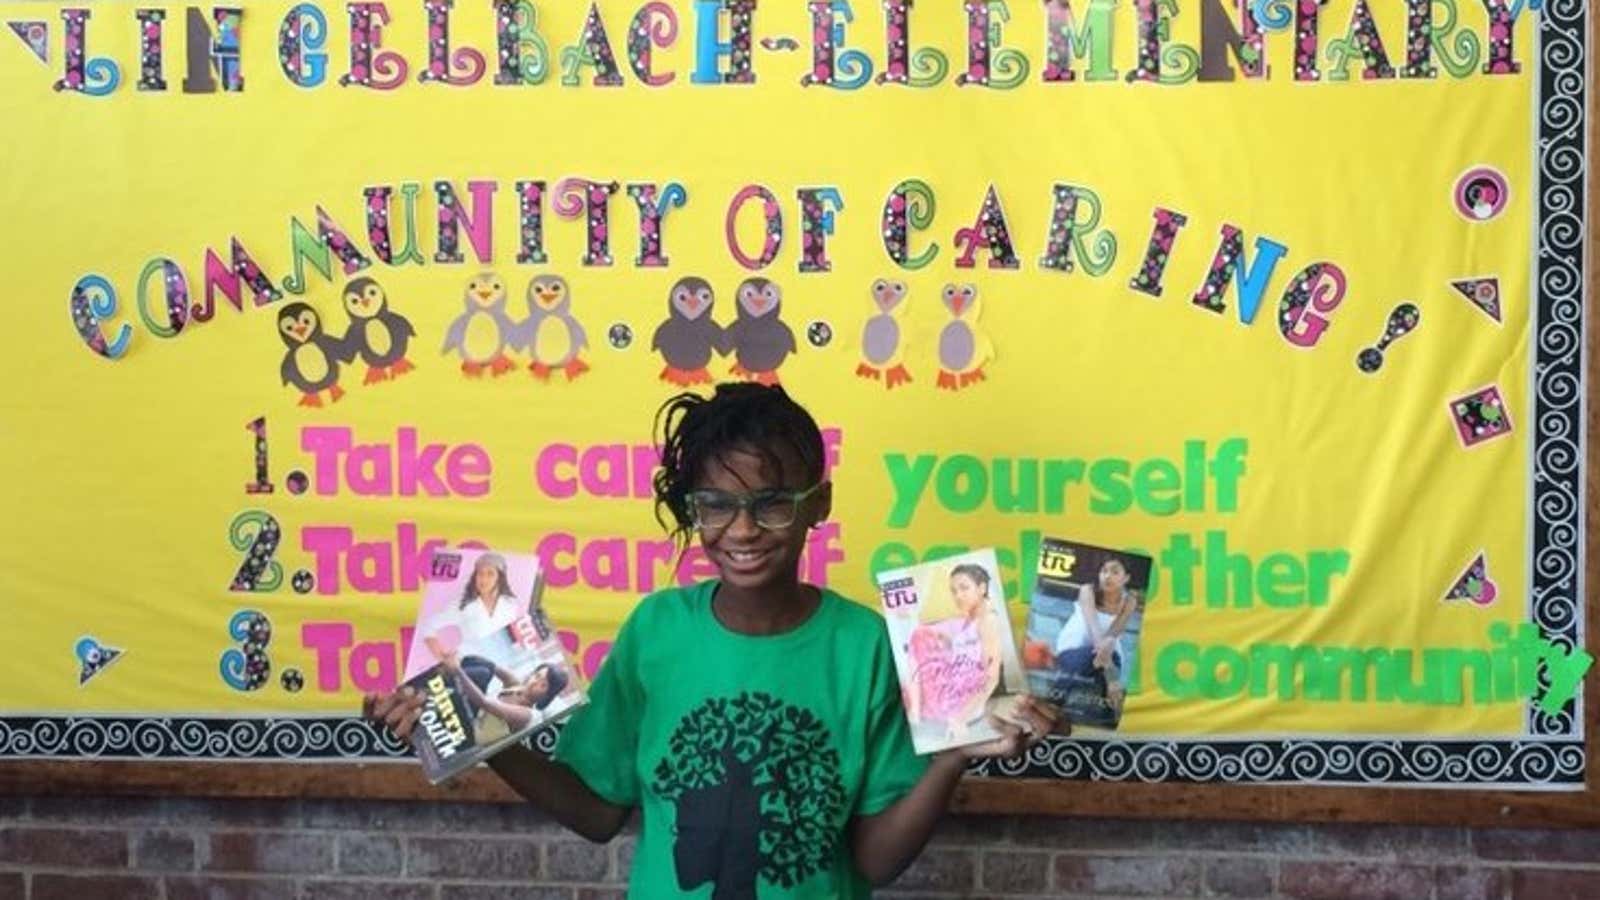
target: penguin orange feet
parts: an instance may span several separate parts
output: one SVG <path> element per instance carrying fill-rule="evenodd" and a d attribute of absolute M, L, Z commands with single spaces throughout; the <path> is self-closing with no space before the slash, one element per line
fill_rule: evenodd
<path fill-rule="evenodd" d="M 516 364 L 502 354 L 497 356 L 489 363 L 489 367 L 494 377 L 499 377 L 516 368 Z"/>
<path fill-rule="evenodd" d="M 485 368 L 484 364 L 464 361 L 461 367 L 462 372 L 469 377 L 476 378 L 480 378 Z"/>
<path fill-rule="evenodd" d="M 345 395 L 344 391 L 336 385 L 330 387 L 328 392 L 330 397 L 331 402 L 336 403 Z"/>
<path fill-rule="evenodd" d="M 416 367 L 407 359 L 403 358 L 392 365 L 387 371 L 388 376 L 392 379 L 396 379 L 405 374 L 413 371 Z"/>
<path fill-rule="evenodd" d="M 855 371 L 857 376 L 874 380 L 880 379 L 882 372 L 878 369 L 873 367 L 863 362 L 858 365 Z"/>
<path fill-rule="evenodd" d="M 568 381 L 571 381 L 589 370 L 589 366 L 579 358 L 574 357 L 563 369 Z"/>
<path fill-rule="evenodd" d="M 975 369 L 970 372 L 964 373 L 959 376 L 959 380 L 960 386 L 965 387 L 971 384 L 984 381 L 985 377 L 984 370 L 980 367 Z"/>
<path fill-rule="evenodd" d="M 755 382 L 769 387 L 778 385 L 780 381 L 779 377 L 776 371 L 764 371 L 762 372 L 754 373 L 750 376 Z"/>
<path fill-rule="evenodd" d="M 937 388 L 955 391 L 959 389 L 959 382 L 956 374 L 947 370 L 941 369 L 937 379 Z"/>
<path fill-rule="evenodd" d="M 663 369 L 660 375 L 660 380 L 684 387 L 688 387 L 698 384 L 709 384 L 713 381 L 708 370 L 703 367 L 695 370 L 685 370 L 676 368 L 669 365 Z"/>
<path fill-rule="evenodd" d="M 750 380 L 753 374 L 736 361 L 730 370 L 730 376 L 745 380 Z"/>
<path fill-rule="evenodd" d="M 304 393 L 301 398 L 298 405 L 303 407 L 320 408 L 322 403 L 317 393 L 312 392 L 308 393 Z"/>
<path fill-rule="evenodd" d="M 533 376 L 541 381 L 548 381 L 552 372 L 552 368 L 539 362 L 534 362 L 529 365 L 529 370 Z"/>
<path fill-rule="evenodd" d="M 369 366 L 363 381 L 364 386 L 387 380 L 389 376 L 386 368 L 375 366 Z"/>
<path fill-rule="evenodd" d="M 902 365 L 897 365 L 888 370 L 886 378 L 886 385 L 888 389 L 893 389 L 904 384 L 908 384 L 913 381 L 912 377 L 908 370 Z"/>

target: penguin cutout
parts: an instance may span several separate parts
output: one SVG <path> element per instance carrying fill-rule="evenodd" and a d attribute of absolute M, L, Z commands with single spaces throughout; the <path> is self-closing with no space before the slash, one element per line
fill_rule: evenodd
<path fill-rule="evenodd" d="M 408 343 L 415 335 L 414 328 L 407 319 L 390 309 L 384 289 L 373 278 L 361 277 L 348 282 L 341 299 L 350 321 L 341 342 L 344 349 L 344 362 L 354 362 L 358 355 L 368 367 L 363 383 L 369 385 L 400 376 L 415 369 L 407 358 Z"/>
<path fill-rule="evenodd" d="M 590 369 L 580 356 L 588 346 L 586 331 L 571 311 L 571 292 L 564 278 L 557 275 L 538 275 L 530 281 L 526 294 L 529 316 L 518 327 L 516 345 L 527 351 L 532 359 L 529 369 L 536 378 L 546 382 L 554 369 L 561 369 L 569 382 Z"/>
<path fill-rule="evenodd" d="M 652 341 L 652 350 L 660 353 L 665 363 L 659 379 L 684 387 L 713 382 L 708 368 L 713 352 L 726 356 L 724 331 L 713 319 L 714 291 L 708 282 L 696 276 L 687 276 L 678 280 L 669 291 L 668 317 L 655 329 Z"/>
<path fill-rule="evenodd" d="M 292 385 L 303 394 L 299 405 L 307 407 L 322 407 L 320 393 L 327 390 L 330 403 L 338 401 L 345 393 L 338 385 L 340 364 L 346 353 L 341 342 L 325 333 L 319 315 L 309 304 L 295 301 L 283 307 L 276 316 L 279 335 L 288 349 L 279 368 L 284 385 Z"/>
<path fill-rule="evenodd" d="M 480 377 L 487 368 L 496 378 L 517 367 L 507 355 L 508 348 L 514 346 L 517 328 L 506 313 L 507 296 L 503 280 L 494 272 L 482 272 L 469 281 L 463 296 L 464 311 L 449 324 L 441 353 L 456 352 L 462 361 L 461 370 L 469 377 Z"/>
<path fill-rule="evenodd" d="M 863 328 L 861 342 L 861 361 L 855 370 L 859 377 L 875 380 L 883 379 L 888 390 L 913 381 L 903 362 L 904 348 L 902 328 L 897 313 L 903 307 L 908 288 L 904 282 L 877 279 L 870 288 L 877 313 L 868 318 Z"/>
<path fill-rule="evenodd" d="M 988 337 L 976 328 L 975 323 L 979 316 L 979 305 L 976 286 L 970 284 L 945 284 L 941 299 L 953 318 L 941 328 L 938 352 L 940 369 L 937 381 L 938 388 L 956 391 L 985 379 L 984 366 L 994 358 L 994 348 Z"/>
<path fill-rule="evenodd" d="M 781 291 L 777 284 L 764 278 L 752 277 L 741 283 L 736 294 L 737 318 L 725 331 L 724 349 L 735 355 L 735 363 L 731 370 L 733 376 L 773 386 L 779 382 L 777 371 L 789 355 L 797 352 L 796 340 L 790 327 L 781 320 Z"/>

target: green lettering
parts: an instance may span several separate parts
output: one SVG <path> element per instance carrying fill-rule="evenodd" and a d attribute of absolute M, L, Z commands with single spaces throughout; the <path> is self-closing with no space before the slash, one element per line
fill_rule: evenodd
<path fill-rule="evenodd" d="M 916 556 L 912 547 L 900 542 L 887 542 L 874 549 L 869 560 L 869 580 L 873 579 L 878 573 L 906 567 L 916 563 Z"/>
<path fill-rule="evenodd" d="M 1181 666 L 1188 665 L 1192 670 L 1198 666 L 1199 648 L 1194 642 L 1176 642 L 1166 645 L 1157 657 L 1156 672 L 1158 685 L 1165 694 L 1176 699 L 1191 699 L 1202 695 L 1197 675 L 1184 675 L 1179 670 Z"/>
<path fill-rule="evenodd" d="M 1167 459 L 1150 459 L 1139 465 L 1133 475 L 1133 492 L 1140 508 L 1152 515 L 1165 516 L 1177 513 L 1182 506 L 1177 495 L 1181 484 L 1181 477 L 1178 467 Z"/>
<path fill-rule="evenodd" d="M 987 472 L 982 462 L 973 455 L 960 454 L 945 459 L 938 468 L 936 494 L 941 506 L 955 513 L 969 513 L 979 509 L 988 493 Z"/>
<path fill-rule="evenodd" d="M 1302 695 L 1307 699 L 1323 699 L 1320 656 L 1315 647 L 1295 646 L 1277 644 L 1253 644 L 1250 649 L 1251 669 L 1250 696 L 1260 698 L 1268 696 L 1272 673 L 1276 666 L 1277 680 L 1276 694 L 1279 699 L 1290 700 Z"/>
<path fill-rule="evenodd" d="M 1388 650 L 1383 648 L 1358 649 L 1329 647 L 1323 649 L 1323 699 L 1339 700 L 1346 696 L 1355 701 L 1365 701 L 1368 696 L 1370 683 L 1382 681 L 1381 675 L 1390 654 Z M 1348 689 L 1344 688 L 1348 672 Z"/>
<path fill-rule="evenodd" d="M 1298 606 L 1304 602 L 1303 582 L 1305 577 L 1303 568 L 1297 557 L 1285 552 L 1268 555 L 1261 563 L 1257 573 L 1257 589 L 1264 603 L 1271 607 L 1286 608 Z"/>
<path fill-rule="evenodd" d="M 1233 648 L 1223 645 L 1214 645 L 1201 652 L 1199 678 L 1202 696 L 1213 699 L 1222 699 L 1234 696 L 1244 690 L 1249 678 L 1249 665 L 1243 654 Z M 1228 670 L 1226 677 L 1217 675 L 1218 667 L 1224 667 Z"/>
<path fill-rule="evenodd" d="M 1013 459 L 999 458 L 994 461 L 994 495 L 995 507 L 999 512 L 1008 514 L 1022 512 L 1035 514 L 1038 510 L 1038 461 L 1033 459 L 1025 459 L 1016 463 L 1017 473 L 1013 481 Z"/>
<path fill-rule="evenodd" d="M 1127 481 L 1130 465 L 1126 459 L 1103 459 L 1095 462 L 1089 469 L 1089 481 L 1094 492 L 1090 502 L 1090 511 L 1098 514 L 1113 515 L 1124 513 L 1133 503 L 1133 493 Z"/>
<path fill-rule="evenodd" d="M 1310 603 L 1313 607 L 1326 606 L 1330 596 L 1329 582 L 1333 576 L 1348 574 L 1350 555 L 1347 550 L 1338 549 L 1325 551 L 1313 550 L 1308 554 Z"/>
<path fill-rule="evenodd" d="M 1067 484 L 1082 482 L 1085 466 L 1082 460 L 1068 460 L 1050 459 L 1045 461 L 1045 512 L 1053 514 L 1063 513 L 1066 507 L 1065 488 Z"/>
<path fill-rule="evenodd" d="M 904 454 L 890 453 L 883 456 L 888 475 L 895 494 L 895 499 L 887 520 L 888 528 L 905 528 L 910 524 L 938 459 L 930 454 L 920 455 L 910 464 Z"/>

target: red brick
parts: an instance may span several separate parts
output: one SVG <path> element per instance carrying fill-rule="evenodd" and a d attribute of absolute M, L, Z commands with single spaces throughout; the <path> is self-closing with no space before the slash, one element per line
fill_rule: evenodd
<path fill-rule="evenodd" d="M 450 803 L 437 805 L 434 811 L 437 829 L 452 835 L 477 832 L 504 836 L 510 834 L 572 835 L 566 828 L 527 803 Z"/>
<path fill-rule="evenodd" d="M 1011 819 L 1007 817 L 964 815 L 947 815 L 938 824 L 928 843 L 935 845 L 959 845 L 965 847 L 981 844 L 986 845 L 1000 843 L 1006 840 L 1010 831 Z"/>
<path fill-rule="evenodd" d="M 1321 852 L 1309 827 L 1296 825 L 1227 822 L 1174 821 L 1149 823 L 1154 832 L 1154 846 L 1158 849 L 1180 852 L 1207 851 L 1226 853 L 1264 853 L 1281 856 L 1315 855 Z"/>
<path fill-rule="evenodd" d="M 295 883 L 286 880 L 267 878 L 236 878 L 197 876 L 170 876 L 165 879 L 166 895 L 167 900 L 287 900 L 296 896 Z"/>
<path fill-rule="evenodd" d="M 209 835 L 209 850 L 201 867 L 207 871 L 228 871 L 269 874 L 316 874 L 332 872 L 333 864 L 333 841 L 331 835 L 289 834 L 264 832 L 220 832 Z"/>
<path fill-rule="evenodd" d="M 588 842 L 568 841 L 556 841 L 545 844 L 544 879 L 556 882 L 597 882 L 606 880 L 611 868 L 611 851 L 609 847 Z"/>
<path fill-rule="evenodd" d="M 540 875 L 539 845 L 530 840 L 509 840 L 486 838 L 463 839 L 462 838 L 409 838 L 406 845 L 406 875 L 417 877 L 453 877 L 457 878 L 519 880 L 537 879 Z"/>
<path fill-rule="evenodd" d="M 1212 897 L 1247 898 L 1263 898 L 1272 896 L 1276 874 L 1276 864 L 1275 860 L 1247 857 L 1207 859 L 1204 863 L 1203 887 L 1205 896 Z"/>
<path fill-rule="evenodd" d="M 166 817 L 164 802 L 157 798 L 57 796 L 32 797 L 30 809 L 31 817 L 37 821 L 82 824 L 99 826 L 144 823 L 161 823 Z"/>
<path fill-rule="evenodd" d="M 1048 886 L 1049 872 L 1049 854 L 1041 852 L 1011 852 L 990 850 L 982 853 L 981 868 L 981 887 L 990 890 L 1013 893 L 1042 890 Z"/>
<path fill-rule="evenodd" d="M 1061 854 L 1056 857 L 1054 869 L 1055 888 L 1074 893 L 1097 893 L 1148 896 L 1188 895 L 1197 892 L 1200 881 L 1201 863 L 1193 858 L 1120 856 L 1094 857 Z"/>
<path fill-rule="evenodd" d="M 1410 826 L 1339 824 L 1312 827 L 1309 834 L 1317 855 L 1367 857 L 1433 862 L 1469 857 L 1470 851 L 1466 830 L 1456 828 L 1442 828 Z"/>
<path fill-rule="evenodd" d="M 34 874 L 31 880 L 31 900 L 87 900 L 87 898 L 125 900 L 155 900 L 161 896 L 160 881 L 155 878 L 130 876 L 90 875 Z"/>
<path fill-rule="evenodd" d="M 429 883 L 394 881 L 328 881 L 310 880 L 303 883 L 301 900 L 433 900 L 435 893 L 433 885 Z"/>
<path fill-rule="evenodd" d="M 292 799 L 251 799 L 171 798 L 164 801 L 164 821 L 172 826 L 191 825 L 205 827 L 226 827 L 235 828 L 252 827 L 297 828 L 302 820 L 300 801 Z"/>
<path fill-rule="evenodd" d="M 1020 845 L 1046 848 L 1064 851 L 1133 850 L 1150 849 L 1159 831 L 1155 823 L 1131 820 L 1074 818 L 1018 817 L 1010 829 L 1011 840 Z"/>
<path fill-rule="evenodd" d="M 936 890 L 969 889 L 975 885 L 976 861 L 973 852 L 938 848 L 929 848 L 923 852 L 893 884 L 896 889 L 923 889 Z"/>
<path fill-rule="evenodd" d="M 133 867 L 145 871 L 194 871 L 196 863 L 196 851 L 194 837 L 186 832 L 142 832 L 133 836 Z"/>
<path fill-rule="evenodd" d="M 1519 869 L 1512 872 L 1512 897 L 1516 900 L 1593 900 L 1600 895 L 1600 870 L 1540 869 Z"/>
<path fill-rule="evenodd" d="M 435 830 L 438 821 L 434 805 L 404 801 L 305 800 L 301 806 L 302 824 L 307 828 L 358 831 L 415 831 L 422 832 Z"/>
<path fill-rule="evenodd" d="M 1545 830 L 1531 829 L 1483 829 L 1472 834 L 1472 848 L 1480 858 L 1498 860 L 1589 863 L 1600 860 L 1600 830 L 1558 829 Z"/>
<path fill-rule="evenodd" d="M 1440 866 L 1436 873 L 1436 885 L 1437 897 L 1441 900 L 1501 900 L 1505 897 L 1508 881 L 1506 873 L 1499 869 L 1453 866 Z"/>
<path fill-rule="evenodd" d="M 24 875 L 17 872 L 5 872 L 0 874 L 0 900 L 25 900 L 26 894 L 26 887 Z"/>
<path fill-rule="evenodd" d="M 379 835 L 363 834 L 342 834 L 337 837 L 338 851 L 338 871 L 342 874 L 399 877 L 403 872 L 401 844 L 397 838 Z"/>
<path fill-rule="evenodd" d="M 446 884 L 441 887 L 440 900 L 575 900 L 574 887 L 544 887 L 521 884 Z"/>
<path fill-rule="evenodd" d="M 129 863 L 126 833 L 114 831 L 93 831 L 58 828 L 23 828 L 0 829 L 0 860 L 13 864 L 104 868 L 108 867 L 123 868 Z"/>
<path fill-rule="evenodd" d="M 616 863 L 609 881 L 626 883 L 630 880 L 636 848 L 636 838 L 621 838 L 613 841 Z"/>
<path fill-rule="evenodd" d="M 1374 863 L 1344 863 L 1284 861 L 1281 866 L 1279 887 L 1280 895 L 1304 900 L 1414 900 L 1431 895 L 1433 888 L 1432 870 L 1428 867 Z"/>

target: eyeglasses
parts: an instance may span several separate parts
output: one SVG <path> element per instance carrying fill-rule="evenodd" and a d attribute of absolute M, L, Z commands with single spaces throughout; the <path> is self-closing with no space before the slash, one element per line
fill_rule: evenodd
<path fill-rule="evenodd" d="M 798 517 L 801 504 L 821 488 L 825 482 L 820 482 L 808 489 L 796 492 L 773 490 L 764 490 L 742 495 L 720 490 L 706 489 L 691 491 L 688 497 L 688 505 L 694 527 L 703 531 L 718 531 L 731 525 L 742 510 L 748 510 L 755 525 L 766 530 L 782 530 L 791 527 Z"/>

